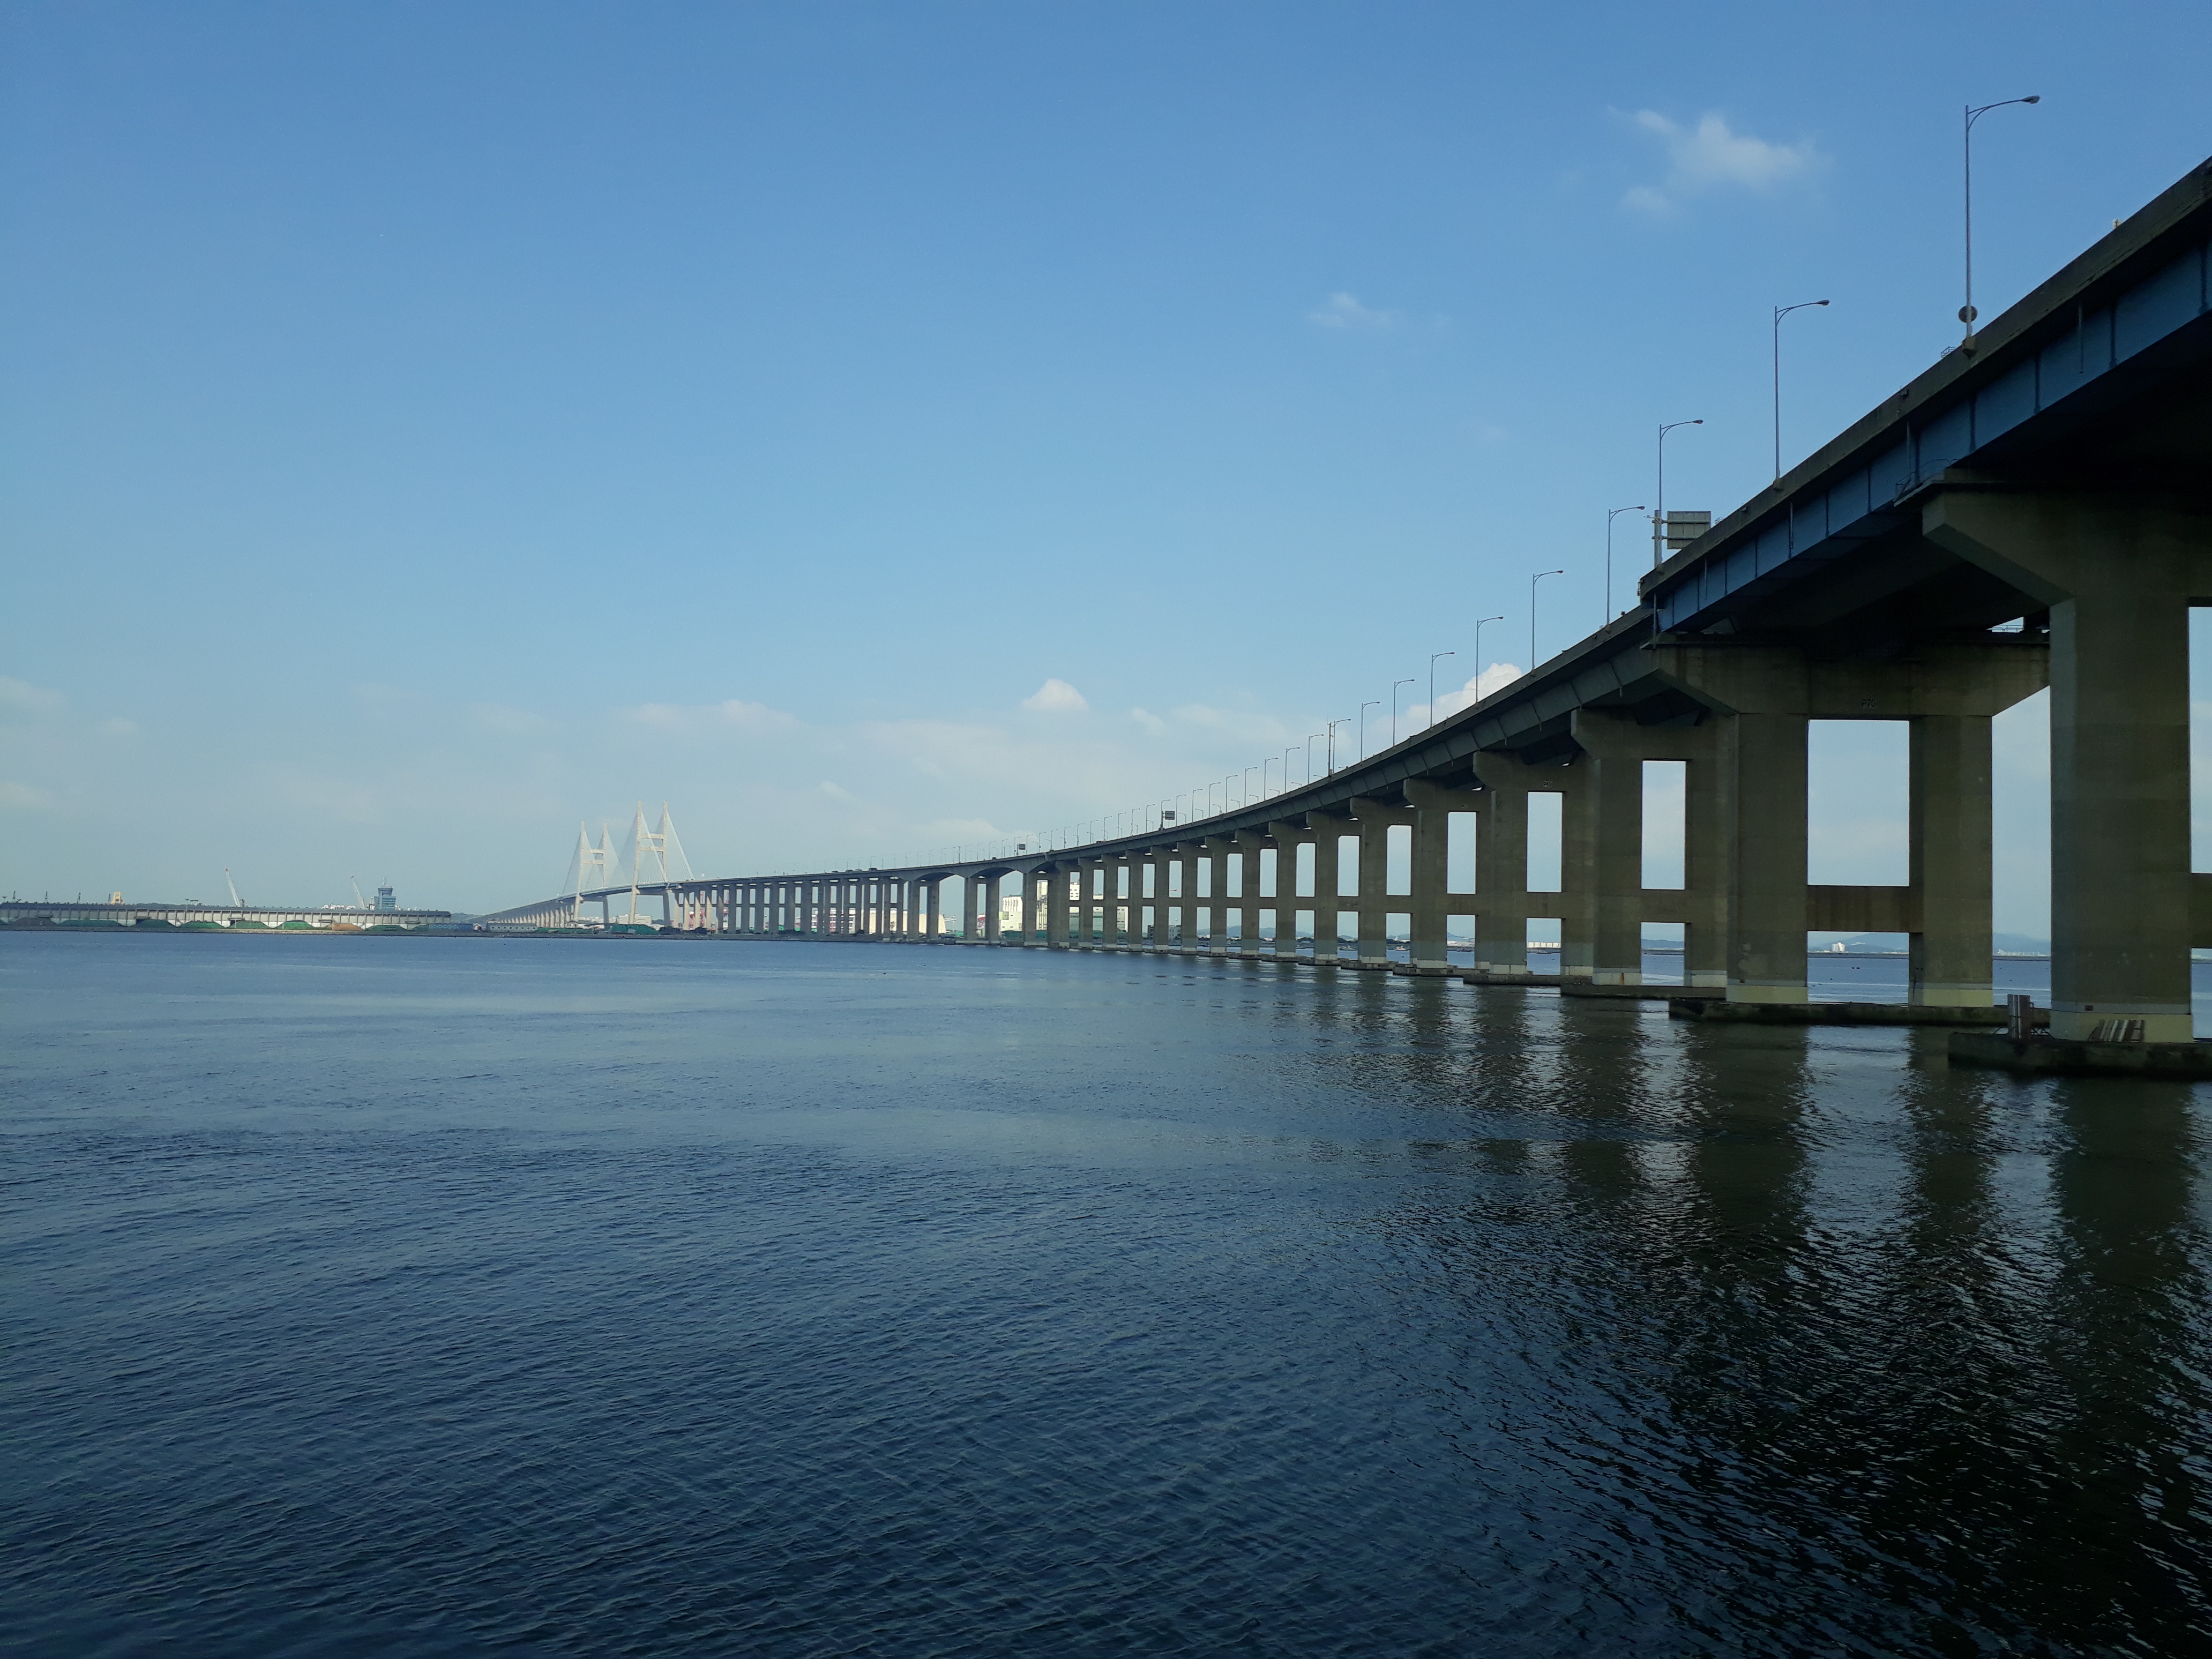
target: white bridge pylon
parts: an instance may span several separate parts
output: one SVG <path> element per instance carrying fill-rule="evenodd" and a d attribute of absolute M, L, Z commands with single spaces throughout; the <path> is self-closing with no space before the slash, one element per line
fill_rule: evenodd
<path fill-rule="evenodd" d="M 605 821 L 595 845 L 582 822 L 562 890 L 573 923 L 580 923 L 584 904 L 596 901 L 601 907 L 601 921 L 611 921 L 611 901 L 626 885 L 629 899 L 623 921 L 639 923 L 639 898 L 657 891 L 661 900 L 664 923 L 672 920 L 669 884 L 695 878 L 665 801 L 656 826 L 649 828 L 641 801 L 638 802 L 626 843 L 617 854 Z"/>
<path fill-rule="evenodd" d="M 630 837 L 630 902 L 627 921 L 638 922 L 637 902 L 641 884 L 650 881 L 660 886 L 664 923 L 672 920 L 667 883 L 692 878 L 692 874 L 676 833 L 666 802 L 663 802 L 657 830 L 647 830 L 641 801 L 638 802 Z M 645 866 L 649 856 L 657 864 L 657 874 L 648 878 Z"/>

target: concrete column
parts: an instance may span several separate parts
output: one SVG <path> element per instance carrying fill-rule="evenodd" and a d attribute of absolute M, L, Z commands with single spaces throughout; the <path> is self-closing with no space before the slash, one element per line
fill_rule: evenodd
<path fill-rule="evenodd" d="M 1238 930 L 1237 950 L 1242 953 L 1256 953 L 1260 949 L 1260 918 L 1262 907 L 1260 877 L 1265 837 L 1248 831 L 1239 833 L 1235 842 L 1239 872 Z"/>
<path fill-rule="evenodd" d="M 1179 902 L 1179 913 L 1182 948 L 1193 951 L 1201 947 L 1198 919 L 1200 906 L 1199 872 L 1201 862 L 1207 862 L 1212 855 L 1201 843 L 1185 843 L 1179 860 L 1182 892 Z M 1209 915 L 1209 923 L 1217 933 L 1220 929 Z M 1214 872 L 1218 885 L 1218 867 Z"/>
<path fill-rule="evenodd" d="M 1709 735 L 1704 755 L 1692 757 L 1686 764 L 1684 975 L 1686 985 L 1723 988 L 1728 981 L 1728 921 L 1730 884 L 1729 836 L 1735 814 L 1729 790 L 1729 772 L 1722 757 L 1720 722 L 1713 721 L 1702 729 Z"/>
<path fill-rule="evenodd" d="M 1038 876 L 1033 869 L 1018 872 L 1013 878 L 1019 882 L 1019 923 L 1023 945 L 1026 948 L 1038 942 L 1040 906 L 1037 893 Z"/>
<path fill-rule="evenodd" d="M 1297 954 L 1297 913 L 1300 907 L 1297 878 L 1298 848 L 1310 838 L 1303 826 L 1286 821 L 1273 821 L 1267 829 L 1277 849 L 1274 953 L 1280 959 L 1295 959 Z"/>
<path fill-rule="evenodd" d="M 1352 827 L 1347 820 L 1316 811 L 1307 814 L 1315 847 L 1313 912 L 1315 961 L 1334 964 L 1339 960 L 1338 933 L 1340 900 L 1340 836 Z"/>
<path fill-rule="evenodd" d="M 1733 810 L 1728 1000 L 1753 1002 L 1802 1002 L 1807 1000 L 1807 860 L 1808 720 L 1802 714 L 1738 714 L 1725 720 L 1722 738 L 1729 800 Z"/>
<path fill-rule="evenodd" d="M 2157 499 L 2064 495 L 1969 483 L 1934 491 L 1923 507 L 1923 535 L 2051 605 L 2052 1036 L 2078 1041 L 2110 1019 L 2142 1019 L 2147 1041 L 2187 1041 L 2194 1035 L 2190 1000 L 2191 868 L 2187 608 L 2191 597 L 2212 592 L 2212 514 Z"/>
<path fill-rule="evenodd" d="M 1000 915 L 1004 874 L 994 874 L 983 879 L 981 884 L 983 920 L 981 933 L 986 942 L 995 945 L 1001 941 Z"/>
<path fill-rule="evenodd" d="M 1045 911 L 1046 920 L 1046 944 L 1049 948 L 1063 950 L 1069 948 L 1072 942 L 1070 926 L 1070 890 L 1073 872 L 1066 863 L 1054 866 L 1047 879 Z"/>
<path fill-rule="evenodd" d="M 1389 830 L 1392 823 L 1409 821 L 1410 814 L 1367 798 L 1355 798 L 1351 804 L 1358 837 L 1358 958 L 1364 963 L 1385 963 L 1388 960 L 1387 924 L 1389 909 L 1387 878 Z"/>
<path fill-rule="evenodd" d="M 1152 943 L 1155 949 L 1167 949 L 1170 944 L 1168 920 L 1170 903 L 1170 869 L 1174 860 L 1170 849 L 1160 848 L 1153 850 L 1150 860 L 1153 875 L 1154 896 Z"/>
<path fill-rule="evenodd" d="M 1477 926 L 1474 965 L 1479 971 L 1495 975 L 1524 975 L 1528 973 L 1527 924 L 1530 900 L 1527 890 L 1527 792 L 1520 782 L 1522 769 L 1509 756 L 1484 754 L 1475 762 L 1483 787 L 1477 798 Z"/>
<path fill-rule="evenodd" d="M 1595 780 L 1585 757 L 1578 757 L 1570 766 L 1548 768 L 1562 797 L 1561 888 L 1559 902 L 1561 937 L 1560 972 L 1563 979 L 1589 981 L 1594 978 L 1595 957 L 1597 847 Z M 1640 807 L 1640 766 L 1638 787 Z M 1640 877 L 1640 836 L 1638 864 Z"/>
<path fill-rule="evenodd" d="M 1584 836 L 1589 845 L 1589 899 L 1590 957 L 1588 976 L 1596 984 L 1633 985 L 1642 982 L 1644 792 L 1645 748 L 1632 717 L 1621 711 L 1583 709 L 1573 712 L 1573 732 L 1583 748 L 1587 775 L 1583 796 Z"/>
<path fill-rule="evenodd" d="M 1416 974 L 1442 974 L 1449 970 L 1448 946 L 1449 812 L 1472 811 L 1473 793 L 1420 781 L 1407 781 L 1403 788 L 1413 809 L 1411 874 L 1411 925 L 1409 957 Z"/>
<path fill-rule="evenodd" d="M 1233 836 L 1211 837 L 1205 845 L 1207 891 L 1203 902 L 1206 908 L 1206 947 L 1211 954 L 1225 956 L 1232 950 L 1231 891 L 1237 851 Z"/>

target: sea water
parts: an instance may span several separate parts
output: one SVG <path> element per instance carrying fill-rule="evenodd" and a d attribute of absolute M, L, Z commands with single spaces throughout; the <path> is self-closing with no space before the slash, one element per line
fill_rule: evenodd
<path fill-rule="evenodd" d="M 5 1359 L 0 1377 L 0 1645 L 15 1655 L 994 1655 L 2173 1654 L 2205 1650 L 2212 1553 L 2212 1328 L 2205 1092 L 2171 1083 L 2038 1080 L 1948 1067 L 1942 1032 L 1670 1023 L 1661 1006 L 1168 957 L 885 945 L 459 939 L 85 938 L 0 937 Z"/>

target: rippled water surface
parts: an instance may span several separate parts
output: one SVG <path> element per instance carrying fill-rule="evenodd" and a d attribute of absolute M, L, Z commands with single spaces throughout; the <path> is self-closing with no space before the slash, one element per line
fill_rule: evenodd
<path fill-rule="evenodd" d="M 0 1647 L 28 1655 L 1438 1655 L 2204 1652 L 2212 1550 L 2205 1099 L 2179 1085 L 2021 1082 L 1947 1068 L 1940 1034 L 1690 1027 L 1651 1008 L 1264 966 L 1012 950 L 562 940 L 15 938 L 0 939 L 6 1357 L 0 1385 Z"/>

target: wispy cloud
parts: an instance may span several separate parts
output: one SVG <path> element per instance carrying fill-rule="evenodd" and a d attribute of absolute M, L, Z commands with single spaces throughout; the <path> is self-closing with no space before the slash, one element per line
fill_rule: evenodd
<path fill-rule="evenodd" d="M 1731 186 L 1765 192 L 1807 176 L 1821 160 L 1810 139 L 1796 144 L 1774 143 L 1732 130 L 1723 115 L 1709 111 L 1689 128 L 1654 111 L 1643 109 L 1632 118 L 1637 127 L 1662 143 L 1669 162 L 1669 171 L 1660 185 L 1639 185 L 1625 193 L 1624 205 L 1654 216 L 1672 213 L 1688 198 Z"/>
<path fill-rule="evenodd" d="M 66 699 L 60 692 L 0 675 L 0 709 L 21 715 L 48 715 L 59 713 L 66 705 Z"/>
<path fill-rule="evenodd" d="M 699 705 L 644 704 L 624 711 L 629 719 L 638 724 L 678 732 L 699 732 L 722 730 L 760 732 L 795 726 L 796 717 L 760 703 L 732 698 L 718 703 Z"/>
<path fill-rule="evenodd" d="M 1021 701 L 1020 707 L 1028 710 L 1043 712 L 1081 712 L 1090 708 L 1087 701 L 1078 690 L 1066 681 L 1055 678 L 1048 678 L 1035 693 Z"/>
<path fill-rule="evenodd" d="M 1340 291 L 1331 294 L 1322 307 L 1308 313 L 1306 320 L 1317 326 L 1340 330 L 1350 329 L 1383 330 L 1395 327 L 1401 321 L 1401 313 L 1393 310 L 1370 308 L 1362 304 L 1352 293 Z"/>

